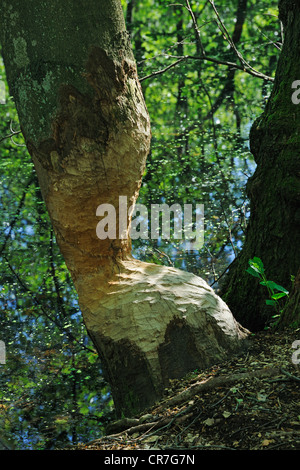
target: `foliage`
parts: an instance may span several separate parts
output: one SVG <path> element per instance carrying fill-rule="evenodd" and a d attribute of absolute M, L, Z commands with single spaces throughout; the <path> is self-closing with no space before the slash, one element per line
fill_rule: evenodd
<path fill-rule="evenodd" d="M 6 344 L 6 365 L 0 365 L 0 423 L 1 435 L 14 441 L 17 448 L 50 448 L 79 440 L 101 435 L 104 424 L 112 411 L 112 402 L 107 384 L 103 378 L 99 360 L 87 335 L 82 321 L 75 290 L 56 244 L 38 185 L 34 169 L 18 126 L 18 121 L 13 102 L 9 97 L 0 108 L 2 118 L 0 122 L 0 136 L 4 139 L 1 143 L 0 156 L 1 183 L 0 188 L 1 223 L 0 247 L 1 267 L 0 290 L 0 337 Z M 5 77 L 2 63 L 1 68 L 1 79 Z"/>
<path fill-rule="evenodd" d="M 249 150 L 248 136 L 252 122 L 261 112 L 273 82 L 221 64 L 222 61 L 238 62 L 209 2 L 189 1 L 190 11 L 185 1 L 177 2 L 146 0 L 121 0 L 138 67 L 138 71 L 152 123 L 152 144 L 138 202 L 150 207 L 154 203 L 205 204 L 205 243 L 200 252 L 186 252 L 177 240 L 134 240 L 134 255 L 148 261 L 171 265 L 194 272 L 217 288 L 222 275 L 242 247 L 249 213 L 245 182 L 255 169 L 255 163 Z M 1 219 L 0 248 L 1 275 L 0 286 L 0 339 L 6 341 L 7 363 L 0 366 L 0 427 L 4 436 L 14 439 L 18 448 L 48 448 L 99 436 L 113 409 L 109 388 L 102 375 L 101 366 L 82 322 L 75 289 L 56 245 L 32 163 L 25 146 L 13 101 L 6 86 L 6 102 L 0 106 L 0 197 Z M 237 36 L 235 26 L 241 18 L 237 6 L 243 2 L 219 0 L 218 12 L 230 35 L 236 39 L 237 48 L 247 62 L 267 76 L 274 77 L 280 44 L 280 26 L 277 16 L 277 0 L 253 1 L 241 26 L 241 37 Z M 195 59 L 201 55 L 201 43 L 208 57 L 215 58 L 217 62 Z M 5 82 L 4 66 L 0 61 L 0 81 Z M 175 66 L 175 61 L 189 55 Z"/>
<path fill-rule="evenodd" d="M 144 243 L 134 242 L 138 257 L 157 261 L 157 249 L 166 255 L 159 255 L 160 262 L 195 272 L 216 287 L 220 276 L 241 249 L 249 213 L 248 200 L 244 190 L 247 177 L 252 175 L 256 165 L 249 150 L 248 136 L 251 124 L 260 113 L 272 84 L 264 80 L 256 79 L 238 70 L 234 71 L 218 64 L 188 59 L 164 73 L 151 78 L 151 74 L 174 63 L 179 56 L 198 56 L 199 45 L 190 14 L 185 7 L 185 2 L 170 4 L 167 0 L 159 3 L 149 0 L 137 3 L 130 18 L 126 15 L 132 36 L 132 41 L 138 63 L 138 69 L 152 123 L 152 145 L 140 194 L 140 201 L 150 207 L 152 203 L 166 202 L 170 205 L 175 202 L 196 204 L 203 203 L 205 212 L 205 244 L 201 252 L 185 252 L 175 240 Z M 272 16 L 276 11 L 276 2 L 259 2 L 254 9 L 248 10 L 238 47 L 245 59 L 268 75 L 274 75 L 278 51 L 271 42 L 278 40 L 279 26 L 277 18 Z M 207 55 L 222 59 L 235 59 L 217 25 L 215 16 L 208 3 L 190 2 L 201 34 L 201 40 Z M 219 2 L 219 12 L 233 36 L 237 2 Z"/>
<path fill-rule="evenodd" d="M 262 261 L 259 257 L 255 257 L 249 261 L 249 266 L 246 271 L 251 275 L 260 279 L 260 284 L 266 287 L 270 298 L 266 300 L 266 304 L 274 307 L 276 311 L 276 315 L 271 318 L 278 319 L 282 311 L 282 307 L 279 302 L 279 299 L 282 299 L 284 297 L 288 297 L 289 293 L 286 289 L 273 281 L 268 280 L 265 273 L 265 269 Z"/>

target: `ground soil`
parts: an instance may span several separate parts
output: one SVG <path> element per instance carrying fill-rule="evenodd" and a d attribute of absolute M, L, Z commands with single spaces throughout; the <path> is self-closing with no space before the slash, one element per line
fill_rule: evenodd
<path fill-rule="evenodd" d="M 94 441 L 73 446 L 77 450 L 138 450 L 142 449 L 161 450 L 173 449 L 200 450 L 300 450 L 300 367 L 297 363 L 300 359 L 300 344 L 295 348 L 294 342 L 300 340 L 300 330 L 279 332 L 268 330 L 251 336 L 248 350 L 241 355 L 203 371 L 195 371 L 182 379 L 172 381 L 162 400 L 140 416 L 130 419 L 125 419 L 112 423 L 107 429 L 107 435 Z"/>

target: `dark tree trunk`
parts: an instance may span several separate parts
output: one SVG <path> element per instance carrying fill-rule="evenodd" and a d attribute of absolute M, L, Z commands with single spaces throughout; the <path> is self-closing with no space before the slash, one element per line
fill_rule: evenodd
<path fill-rule="evenodd" d="M 283 310 L 281 317 L 278 323 L 277 328 L 281 329 L 282 328 L 289 327 L 298 328 L 300 324 L 300 268 L 295 279 L 293 287 L 290 294 L 289 299 Z"/>
<path fill-rule="evenodd" d="M 249 259 L 255 256 L 261 258 L 265 266 L 267 278 L 291 290 L 291 276 L 297 274 L 300 264 L 300 137 L 300 105 L 294 104 L 291 98 L 294 91 L 291 84 L 300 78 L 300 3 L 292 0 L 281 0 L 279 4 L 280 19 L 284 27 L 284 43 L 279 60 L 273 90 L 263 113 L 253 124 L 250 135 L 250 144 L 257 166 L 255 173 L 248 181 L 247 190 L 251 203 L 251 214 L 245 242 L 241 253 L 232 266 L 223 289 L 223 299 L 227 302 L 236 318 L 251 330 L 262 329 L 274 313 L 273 308 L 265 304 L 266 297 L 266 288 L 260 285 L 256 278 L 252 278 L 246 271 Z"/>

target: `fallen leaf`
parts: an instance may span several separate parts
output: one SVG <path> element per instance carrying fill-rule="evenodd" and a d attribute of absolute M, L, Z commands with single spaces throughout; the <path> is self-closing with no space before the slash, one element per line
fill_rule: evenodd
<path fill-rule="evenodd" d="M 208 426 L 212 426 L 214 423 L 214 418 L 209 418 L 205 420 L 204 423 L 205 424 Z"/>
<path fill-rule="evenodd" d="M 259 392 L 257 395 L 257 397 L 258 401 L 265 402 L 267 398 L 267 395 Z"/>
<path fill-rule="evenodd" d="M 161 439 L 161 436 L 155 435 L 149 437 L 143 440 L 146 442 L 149 443 L 155 442 L 160 439 Z"/>
<path fill-rule="evenodd" d="M 266 439 L 264 441 L 263 439 L 262 446 L 267 446 L 274 441 Z"/>

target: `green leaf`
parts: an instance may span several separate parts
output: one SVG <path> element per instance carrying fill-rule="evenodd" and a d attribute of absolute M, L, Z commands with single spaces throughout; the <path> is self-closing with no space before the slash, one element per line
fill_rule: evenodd
<path fill-rule="evenodd" d="M 268 305 L 275 306 L 276 305 L 276 301 L 274 300 L 266 300 L 266 304 Z"/>
<path fill-rule="evenodd" d="M 285 288 L 272 281 L 267 281 L 267 284 L 266 284 L 269 288 L 273 290 L 277 290 L 281 292 L 284 292 L 286 296 L 287 295 L 290 293 L 285 289 Z"/>
<path fill-rule="evenodd" d="M 277 300 L 281 298 L 286 296 L 287 294 L 284 292 L 278 292 L 280 293 L 273 294 L 271 297 L 272 299 Z"/>
<path fill-rule="evenodd" d="M 254 257 L 254 258 L 249 260 L 249 265 L 250 267 L 245 271 L 247 272 L 253 276 L 256 277 L 263 277 L 264 275 L 264 267 L 262 261 L 259 259 L 261 258 Z"/>
<path fill-rule="evenodd" d="M 259 266 L 262 271 L 264 271 L 264 267 L 263 263 L 261 259 L 257 257 L 255 257 L 250 261 L 252 261 Z"/>
<path fill-rule="evenodd" d="M 80 406 L 79 412 L 84 415 L 85 415 L 89 414 L 89 410 L 88 406 L 84 405 L 81 407 Z"/>
<path fill-rule="evenodd" d="M 268 287 L 271 291 L 277 290 L 281 292 L 284 292 L 286 296 L 288 293 L 288 291 L 284 288 L 273 281 L 263 280 L 259 283 L 262 285 Z"/>
<path fill-rule="evenodd" d="M 249 260 L 249 263 L 250 267 L 261 274 L 265 273 L 264 272 L 264 267 L 263 263 L 260 258 L 256 257 L 252 258 L 254 259 Z"/>
<path fill-rule="evenodd" d="M 258 270 L 251 267 L 250 267 L 246 269 L 246 273 L 247 272 L 251 275 L 255 277 L 261 278 L 260 277 L 262 276 L 260 275 Z"/>

